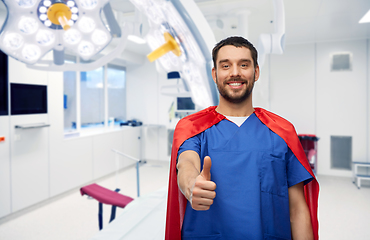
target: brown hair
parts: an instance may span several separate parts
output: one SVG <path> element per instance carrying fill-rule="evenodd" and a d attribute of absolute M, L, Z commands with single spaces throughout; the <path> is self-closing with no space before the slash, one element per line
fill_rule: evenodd
<path fill-rule="evenodd" d="M 251 52 L 252 57 L 254 66 L 255 68 L 258 64 L 257 59 L 258 58 L 258 54 L 256 49 L 251 42 L 244 38 L 239 36 L 233 36 L 222 40 L 216 44 L 212 51 L 212 56 L 213 60 L 214 68 L 218 68 L 216 66 L 217 56 L 219 51 L 223 46 L 230 45 L 237 47 L 244 47 L 248 48 Z"/>

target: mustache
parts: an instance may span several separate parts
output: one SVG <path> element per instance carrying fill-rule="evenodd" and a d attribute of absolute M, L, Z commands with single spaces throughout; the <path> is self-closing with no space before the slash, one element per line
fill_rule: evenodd
<path fill-rule="evenodd" d="M 248 80 L 244 79 L 240 77 L 236 77 L 238 78 L 233 78 L 227 79 L 223 82 L 225 83 L 236 82 L 248 83 Z"/>

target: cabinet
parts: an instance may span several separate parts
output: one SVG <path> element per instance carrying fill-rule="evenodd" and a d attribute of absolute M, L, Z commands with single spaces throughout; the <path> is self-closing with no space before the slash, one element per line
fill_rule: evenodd
<path fill-rule="evenodd" d="M 368 162 L 352 162 L 353 166 L 353 184 L 354 182 L 359 190 L 361 186 L 361 180 L 370 180 L 370 175 L 359 174 L 358 172 L 358 168 L 361 167 L 366 168 L 370 168 L 370 163 Z"/>
<path fill-rule="evenodd" d="M 11 116 L 10 135 L 12 136 L 10 148 L 11 164 L 11 178 L 12 200 L 12 212 L 14 212 L 39 202 L 45 200 L 49 197 L 49 127 L 35 128 L 28 128 L 24 129 L 20 128 L 16 128 L 16 126 L 34 124 L 47 123 L 48 119 L 47 114 L 39 114 L 37 115 L 27 115 Z"/>
<path fill-rule="evenodd" d="M 0 116 L 0 137 L 4 137 L 4 140 L 0 142 L 0 199 L 0 218 L 11 213 L 11 209 L 10 182 L 10 163 L 9 140 L 10 142 L 9 133 L 9 116 Z"/>

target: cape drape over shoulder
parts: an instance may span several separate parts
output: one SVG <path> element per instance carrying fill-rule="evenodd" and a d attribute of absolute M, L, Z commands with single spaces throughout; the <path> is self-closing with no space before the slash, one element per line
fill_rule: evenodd
<path fill-rule="evenodd" d="M 176 165 L 178 149 L 184 141 L 204 131 L 226 118 L 215 111 L 216 106 L 212 106 L 194 114 L 188 116 L 180 120 L 176 127 L 174 134 L 171 156 L 167 210 L 165 240 L 174 240 L 181 239 L 181 229 L 186 208 L 187 200 L 178 188 L 177 179 Z M 310 212 L 314 236 L 314 240 L 318 240 L 318 224 L 317 213 L 318 205 L 319 185 L 311 169 L 301 144 L 295 131 L 294 127 L 291 123 L 277 115 L 265 110 L 261 108 L 255 108 L 255 115 L 272 131 L 281 137 L 285 141 L 296 157 L 314 179 L 304 186 L 305 196 Z"/>

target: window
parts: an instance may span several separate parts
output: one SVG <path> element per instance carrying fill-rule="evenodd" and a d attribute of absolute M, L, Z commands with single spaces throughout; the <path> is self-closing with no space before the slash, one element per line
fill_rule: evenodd
<path fill-rule="evenodd" d="M 76 110 L 77 104 L 76 83 L 76 72 L 71 71 L 67 71 L 63 73 L 64 77 L 64 102 L 63 106 L 64 110 L 64 128 L 65 132 L 71 132 L 76 131 L 77 125 L 76 127 L 77 117 L 77 108 Z"/>
<path fill-rule="evenodd" d="M 80 84 L 81 106 L 81 128 L 94 127 L 103 127 L 105 118 L 104 109 L 104 67 L 101 67 L 95 70 L 86 72 L 80 72 Z"/>
<path fill-rule="evenodd" d="M 108 120 L 112 119 L 116 124 L 126 120 L 126 69 L 122 66 L 109 64 L 92 71 L 82 72 L 64 72 L 64 131 L 67 137 L 70 132 L 75 133 L 85 129 L 100 128 L 108 127 Z"/>
<path fill-rule="evenodd" d="M 126 73 L 125 68 L 118 66 L 109 64 L 107 69 L 108 69 L 107 75 L 108 79 L 108 115 L 109 119 L 114 119 L 114 122 L 117 124 L 122 121 L 126 121 L 126 80 L 125 82 L 126 77 Z"/>

